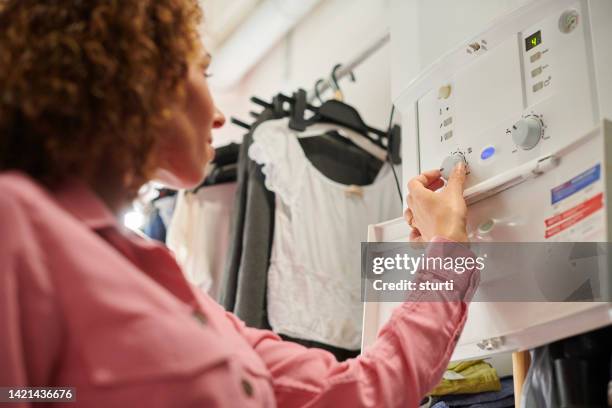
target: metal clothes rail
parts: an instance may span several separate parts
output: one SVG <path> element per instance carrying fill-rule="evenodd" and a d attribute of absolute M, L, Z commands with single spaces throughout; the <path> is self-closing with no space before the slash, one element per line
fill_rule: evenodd
<path fill-rule="evenodd" d="M 353 70 L 375 53 L 390 41 L 390 33 L 388 30 L 385 34 L 378 38 L 356 55 L 349 62 L 342 64 L 341 68 L 337 72 L 336 78 L 338 81 L 350 74 Z M 332 87 L 331 78 L 327 78 L 319 87 L 319 93 L 321 94 Z M 311 102 L 316 98 L 316 94 L 314 88 L 308 92 L 308 101 Z"/>

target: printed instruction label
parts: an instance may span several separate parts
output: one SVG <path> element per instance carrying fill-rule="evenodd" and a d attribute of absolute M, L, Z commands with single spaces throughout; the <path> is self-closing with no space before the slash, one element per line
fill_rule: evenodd
<path fill-rule="evenodd" d="M 597 165 L 589 169 L 561 185 L 556 187 L 551 190 L 551 203 L 554 205 L 562 200 L 571 196 L 597 181 L 601 178 L 601 164 L 597 164 Z"/>
<path fill-rule="evenodd" d="M 545 238 L 547 239 L 571 227 L 599 210 L 603 208 L 603 193 L 600 193 L 595 196 L 563 212 L 545 220 L 545 224 L 547 228 L 545 232 Z"/>

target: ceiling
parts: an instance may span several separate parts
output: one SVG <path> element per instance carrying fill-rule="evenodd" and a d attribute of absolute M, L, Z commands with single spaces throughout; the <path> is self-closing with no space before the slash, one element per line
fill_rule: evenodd
<path fill-rule="evenodd" d="M 240 24 L 244 22 L 249 15 L 263 0 L 199 0 L 204 13 L 203 37 L 207 48 L 213 52 L 223 44 L 237 28 Z"/>

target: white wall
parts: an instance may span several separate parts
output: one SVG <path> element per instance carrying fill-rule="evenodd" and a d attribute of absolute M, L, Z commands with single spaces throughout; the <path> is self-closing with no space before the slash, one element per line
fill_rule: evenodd
<path fill-rule="evenodd" d="M 218 105 L 228 117 L 234 116 L 250 122 L 249 110 L 259 109 L 248 100 L 253 94 L 268 99 L 279 91 L 290 93 L 300 86 L 310 91 L 317 79 L 328 75 L 335 64 L 348 61 L 366 46 L 390 28 L 393 40 L 391 45 L 386 45 L 355 71 L 357 82 L 353 84 L 345 79 L 341 84 L 346 96 L 346 101 L 357 108 L 367 123 L 380 128 L 386 127 L 392 99 L 396 97 L 404 86 L 424 68 L 464 39 L 473 35 L 493 19 L 528 0 L 323 0 L 292 32 L 267 54 L 263 60 L 232 90 L 212 89 Z M 244 133 L 242 129 L 228 123 L 225 128 L 215 132 L 215 144 L 220 145 L 232 140 L 239 141 Z"/>
<path fill-rule="evenodd" d="M 227 117 L 235 116 L 246 121 L 251 121 L 247 111 L 259 109 L 248 101 L 254 94 L 267 100 L 280 91 L 290 93 L 300 87 L 310 90 L 317 79 L 329 75 L 333 66 L 337 63 L 347 62 L 369 44 L 388 30 L 388 13 L 390 0 L 323 0 L 305 19 L 252 70 L 236 88 L 230 91 L 213 90 L 217 104 Z M 391 105 L 390 82 L 390 51 L 386 45 L 354 71 L 358 81 L 352 84 L 347 78 L 341 82 L 346 101 L 357 108 L 366 122 L 375 127 L 386 128 Z M 224 144 L 231 140 L 239 141 L 244 133 L 242 129 L 228 123 L 225 128 L 215 132 L 215 145 Z"/>
<path fill-rule="evenodd" d="M 453 49 L 467 39 L 482 31 L 497 18 L 531 0 L 391 0 L 390 14 L 392 41 L 391 47 L 392 73 L 392 94 L 393 98 L 397 97 L 403 88 L 422 70 L 426 68 L 447 52 Z"/>

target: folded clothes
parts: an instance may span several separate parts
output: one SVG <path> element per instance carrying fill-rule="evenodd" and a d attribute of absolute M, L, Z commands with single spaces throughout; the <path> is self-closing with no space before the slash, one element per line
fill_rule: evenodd
<path fill-rule="evenodd" d="M 465 406 L 467 408 L 511 408 L 515 407 L 515 401 L 514 396 L 510 396 L 500 400 L 486 403 L 481 403 Z M 430 408 L 454 408 L 455 406 L 448 405 L 445 401 L 440 401 Z"/>
<path fill-rule="evenodd" d="M 511 408 L 515 407 L 515 399 L 513 395 L 507 397 L 500 400 L 487 403 L 478 404 L 470 405 L 469 408 Z"/>
<path fill-rule="evenodd" d="M 505 377 L 501 382 L 501 390 L 493 392 L 486 392 L 474 394 L 468 394 L 448 395 L 441 397 L 436 397 L 436 402 L 431 408 L 505 408 L 514 406 L 513 377 Z"/>
<path fill-rule="evenodd" d="M 500 381 L 496 371 L 491 365 L 482 360 L 472 360 L 449 364 L 442 380 L 429 395 L 438 396 L 453 394 L 470 394 L 491 391 L 500 391 L 501 387 Z"/>

